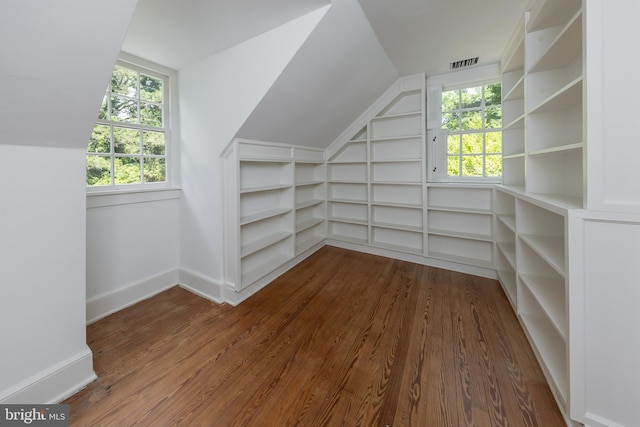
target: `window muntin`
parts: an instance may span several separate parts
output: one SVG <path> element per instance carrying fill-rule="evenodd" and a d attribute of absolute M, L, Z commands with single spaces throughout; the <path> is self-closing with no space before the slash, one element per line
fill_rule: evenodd
<path fill-rule="evenodd" d="M 502 176 L 502 126 L 501 87 L 500 82 L 457 89 L 442 91 L 442 128 L 448 131 L 446 155 L 447 171 L 447 177 L 451 179 L 495 179 Z"/>
<path fill-rule="evenodd" d="M 125 186 L 129 187 L 158 185 L 165 186 L 168 182 L 167 157 L 169 137 L 168 120 L 168 77 L 150 70 L 131 64 L 119 61 L 115 67 L 100 108 L 87 149 L 87 163 L 86 184 L 89 189 L 107 189 L 112 187 Z"/>

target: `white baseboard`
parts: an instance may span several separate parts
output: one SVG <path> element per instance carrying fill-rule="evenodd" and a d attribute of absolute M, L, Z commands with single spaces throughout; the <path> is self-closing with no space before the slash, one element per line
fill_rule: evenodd
<path fill-rule="evenodd" d="M 163 273 L 126 286 L 108 293 L 102 294 L 87 300 L 86 307 L 86 312 L 87 324 L 92 323 L 115 312 L 148 298 L 176 285 L 178 282 L 178 269 L 174 269 Z"/>
<path fill-rule="evenodd" d="M 236 291 L 230 287 L 224 287 L 224 301 L 234 306 L 236 306 L 266 286 L 271 282 L 281 275 L 301 262 L 324 246 L 325 246 L 325 240 L 318 243 L 289 261 L 240 291 Z"/>
<path fill-rule="evenodd" d="M 222 282 L 191 270 L 179 268 L 178 283 L 179 286 L 195 294 L 219 304 L 224 303 L 223 292 L 224 286 Z"/>
<path fill-rule="evenodd" d="M 360 244 L 327 239 L 326 244 L 328 245 L 361 252 L 415 263 L 419 264 L 453 271 L 482 277 L 492 279 L 498 279 L 497 272 L 493 269 L 475 266 L 444 260 L 432 258 L 380 248 Z"/>
<path fill-rule="evenodd" d="M 97 377 L 93 369 L 92 351 L 87 347 L 83 351 L 23 381 L 8 391 L 3 392 L 3 396 L 0 397 L 0 403 L 5 404 L 51 404 L 58 403 L 74 394 L 96 379 Z"/>

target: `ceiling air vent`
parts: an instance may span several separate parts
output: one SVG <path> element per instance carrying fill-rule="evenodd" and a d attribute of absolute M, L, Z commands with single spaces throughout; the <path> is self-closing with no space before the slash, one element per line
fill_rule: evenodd
<path fill-rule="evenodd" d="M 479 59 L 479 57 L 473 57 L 475 58 L 470 58 L 453 62 L 450 63 L 450 67 L 448 67 L 452 70 L 455 70 L 463 68 L 470 67 L 477 64 Z"/>

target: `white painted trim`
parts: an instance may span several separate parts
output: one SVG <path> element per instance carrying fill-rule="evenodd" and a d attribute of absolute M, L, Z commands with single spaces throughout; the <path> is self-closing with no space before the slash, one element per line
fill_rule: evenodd
<path fill-rule="evenodd" d="M 96 296 L 87 300 L 86 307 L 87 324 L 92 323 L 113 313 L 159 293 L 174 286 L 178 283 L 178 269 L 173 269 L 163 273 L 123 287 L 114 291 Z"/>
<path fill-rule="evenodd" d="M 0 398 L 0 403 L 5 404 L 52 404 L 60 402 L 83 388 L 97 378 L 93 368 L 92 351 L 86 346 L 83 351 L 35 375 L 28 378 L 7 390 L 3 391 Z"/>
<path fill-rule="evenodd" d="M 482 277 L 497 280 L 498 278 L 497 273 L 494 269 L 474 266 L 443 260 L 389 250 L 376 247 L 335 240 L 327 239 L 326 244 L 328 245 L 361 252 L 400 260 L 453 271 Z"/>
<path fill-rule="evenodd" d="M 220 281 L 201 274 L 188 269 L 181 268 L 179 271 L 178 287 L 179 286 L 193 293 L 218 304 L 224 303 L 223 296 L 224 283 Z"/>
<path fill-rule="evenodd" d="M 240 291 L 234 290 L 231 285 L 223 288 L 224 302 L 236 306 L 247 299 L 254 294 L 265 287 L 278 277 L 326 245 L 324 241 L 318 243 L 299 255 L 268 274 Z"/>
<path fill-rule="evenodd" d="M 129 191 L 118 190 L 106 192 L 87 192 L 87 209 L 128 204 L 151 202 L 155 201 L 177 199 L 181 197 L 181 188 L 162 188 L 160 189 L 128 190 Z"/>

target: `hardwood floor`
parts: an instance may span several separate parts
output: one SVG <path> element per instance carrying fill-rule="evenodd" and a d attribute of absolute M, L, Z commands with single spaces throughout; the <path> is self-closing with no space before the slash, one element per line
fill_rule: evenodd
<path fill-rule="evenodd" d="M 239 306 L 217 305 L 176 287 L 88 326 L 88 342 L 94 353 L 94 366 L 99 379 L 66 401 L 71 406 L 71 425 L 218 426 L 527 426 L 566 426 L 519 324 L 497 281 L 326 246 Z"/>

